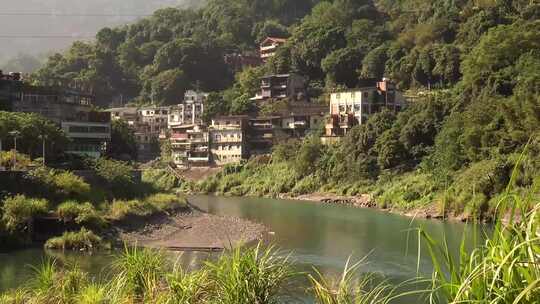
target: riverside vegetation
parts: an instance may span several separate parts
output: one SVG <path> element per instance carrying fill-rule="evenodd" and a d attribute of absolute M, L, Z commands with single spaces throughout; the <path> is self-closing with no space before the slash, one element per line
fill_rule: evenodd
<path fill-rule="evenodd" d="M 174 212 L 187 207 L 186 199 L 168 191 L 175 183 L 169 179 L 166 186 L 145 177 L 142 183 L 136 183 L 133 179 L 131 166 L 123 162 L 99 158 L 92 166 L 95 170 L 98 179 L 91 184 L 70 172 L 39 166 L 25 174 L 25 176 L 14 184 L 3 184 L 0 205 L 0 244 L 3 249 L 30 243 L 33 231 L 32 224 L 36 218 L 51 215 L 55 215 L 69 231 L 46 242 L 46 248 L 69 249 L 95 249 L 108 246 L 105 241 L 99 234 L 104 234 L 111 225 L 120 224 L 134 218 L 144 219 L 154 215 Z"/>
<path fill-rule="evenodd" d="M 435 266 L 432 277 L 413 279 L 394 286 L 376 274 L 359 275 L 363 260 L 351 266 L 348 262 L 343 274 L 336 278 L 323 275 L 315 269 L 311 274 L 294 271 L 290 256 L 272 247 L 237 248 L 224 254 L 215 261 L 206 262 L 200 269 L 188 272 L 159 251 L 136 248 L 127 248 L 115 259 L 108 283 L 92 278 L 75 266 L 61 265 L 54 261 L 46 261 L 35 269 L 34 277 L 26 286 L 7 292 L 0 296 L 0 304 L 29 303 L 180 303 L 184 304 L 207 303 L 235 304 L 242 303 L 295 303 L 296 299 L 292 294 L 305 294 L 319 304 L 386 304 L 405 296 L 415 296 L 428 303 L 522 303 L 529 304 L 537 303 L 540 298 L 540 239 L 538 235 L 540 220 L 540 210 L 532 193 L 520 194 L 507 190 L 499 200 L 498 213 L 512 215 L 507 224 L 497 223 L 492 234 L 487 235 L 484 245 L 469 250 L 462 246 L 457 256 L 445 243 L 433 240 L 422 228 L 418 228 L 418 241 L 426 244 Z M 304 286 L 298 282 L 303 276 L 312 286 Z"/>
<path fill-rule="evenodd" d="M 249 100 L 260 88 L 259 78 L 265 74 L 295 72 L 309 79 L 308 94 L 312 102 L 325 104 L 330 93 L 362 85 L 361 79 L 389 77 L 410 97 L 410 106 L 401 113 L 382 112 L 370 118 L 368 123 L 354 128 L 340 143 L 329 147 L 321 145 L 314 135 L 299 143 L 285 143 L 275 151 L 271 161 L 254 160 L 240 167 L 230 167 L 218 176 L 200 185 L 202 191 L 236 194 L 270 195 L 307 193 L 317 191 L 345 194 L 372 193 L 380 206 L 402 209 L 437 206 L 440 214 L 459 214 L 489 218 L 494 216 L 494 203 L 507 183 L 516 159 L 531 138 L 531 143 L 515 183 L 526 191 L 538 177 L 539 165 L 540 5 L 536 1 L 474 0 L 409 0 L 399 1 L 377 0 L 296 0 L 280 1 L 258 0 L 209 0 L 199 7 L 191 9 L 167 8 L 130 25 L 101 29 L 94 42 L 75 42 L 66 52 L 55 54 L 31 77 L 33 82 L 45 84 L 52 78 L 68 83 L 72 79 L 98 93 L 97 100 L 111 100 L 120 95 L 136 104 L 174 104 L 187 88 L 211 92 L 205 106 L 205 121 L 219 114 L 255 114 L 270 115 L 283 104 L 294 101 L 259 103 Z M 265 64 L 235 73 L 223 60 L 226 55 L 253 52 L 267 35 L 288 38 L 287 42 Z"/>

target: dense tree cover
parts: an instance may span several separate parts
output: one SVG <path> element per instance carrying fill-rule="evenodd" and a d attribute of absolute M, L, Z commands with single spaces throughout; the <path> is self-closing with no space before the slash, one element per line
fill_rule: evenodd
<path fill-rule="evenodd" d="M 461 201 L 472 200 L 461 193 L 477 193 L 475 206 L 483 206 L 508 182 L 511 167 L 520 165 L 520 186 L 531 185 L 540 167 L 537 160 L 540 110 L 540 5 L 532 1 L 474 0 L 338 0 L 328 1 L 214 0 L 197 10 L 163 9 L 148 18 L 128 26 L 102 30 L 94 43 L 75 43 L 66 53 L 54 55 L 34 77 L 37 82 L 75 80 L 99 93 L 102 101 L 107 102 L 120 95 L 158 103 L 175 103 L 186 89 L 197 89 L 215 92 L 207 102 L 207 121 L 214 115 L 225 113 L 238 114 L 256 110 L 258 105 L 249 99 L 257 92 L 259 78 L 266 73 L 296 72 L 308 77 L 311 97 L 318 97 L 340 88 L 358 86 L 361 78 L 390 77 L 400 88 L 417 94 L 407 110 L 398 114 L 386 111 L 373 116 L 367 124 L 355 128 L 336 146 L 324 147 L 314 138 L 307 139 L 303 145 L 290 145 L 291 153 L 277 153 L 281 163 L 294 162 L 294 174 L 285 174 L 287 181 L 308 178 L 310 183 L 382 182 L 394 173 L 413 172 L 419 174 L 402 183 L 410 189 L 425 185 L 424 190 L 409 192 L 406 197 L 413 200 L 422 191 L 450 188 Z M 225 54 L 256 50 L 257 45 L 267 34 L 290 38 L 264 66 L 245 69 L 234 76 L 223 60 Z M 523 163 L 517 164 L 518 154 L 524 151 Z M 488 179 L 484 178 L 485 172 L 494 172 Z"/>
<path fill-rule="evenodd" d="M 107 156 L 117 159 L 131 160 L 135 160 L 137 157 L 137 145 L 135 136 L 134 132 L 125 121 L 119 120 L 113 120 L 111 124 L 111 141 L 107 148 Z"/>

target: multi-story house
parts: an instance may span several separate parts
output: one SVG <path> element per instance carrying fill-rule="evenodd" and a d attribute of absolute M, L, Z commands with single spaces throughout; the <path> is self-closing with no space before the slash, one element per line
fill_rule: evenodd
<path fill-rule="evenodd" d="M 172 160 L 176 166 L 185 169 L 194 166 L 210 166 L 210 149 L 209 132 L 205 128 L 201 126 L 186 125 L 181 127 L 179 126 L 172 131 L 169 138 L 171 145 Z"/>
<path fill-rule="evenodd" d="M 282 129 L 291 137 L 304 137 L 310 132 L 316 131 L 324 121 L 324 118 L 327 114 L 327 107 L 325 106 L 314 105 L 309 103 L 301 103 L 285 111 L 281 114 L 282 118 Z"/>
<path fill-rule="evenodd" d="M 281 128 L 282 120 L 280 116 L 268 116 L 264 117 L 249 118 L 248 138 L 248 142 L 250 155 L 262 155 L 271 153 L 272 148 L 279 139 L 281 134 Z"/>
<path fill-rule="evenodd" d="M 107 150 L 107 146 L 110 142 L 111 138 L 111 123 L 109 113 L 103 112 L 81 112 L 78 116 L 76 120 L 65 120 L 61 122 L 61 126 L 67 137 L 71 139 L 65 152 L 78 155 L 98 158 Z"/>
<path fill-rule="evenodd" d="M 350 129 L 356 125 L 365 123 L 369 116 L 380 111 L 385 108 L 395 111 L 400 111 L 405 105 L 405 100 L 402 94 L 396 90 L 395 85 L 386 78 L 379 82 L 373 81 L 373 85 L 346 91 L 332 93 L 330 97 L 330 115 L 326 124 L 326 136 L 342 136 L 347 133 Z"/>
<path fill-rule="evenodd" d="M 16 81 L 21 81 L 16 90 L 11 101 L 11 110 L 17 112 L 34 113 L 39 114 L 48 119 L 54 122 L 63 129 L 70 142 L 66 150 L 67 153 L 75 154 L 99 158 L 106 150 L 111 138 L 111 122 L 109 114 L 96 111 L 92 107 L 94 99 L 93 95 L 80 92 L 75 90 L 56 87 L 35 86 L 24 83 L 19 79 L 13 79 Z"/>
<path fill-rule="evenodd" d="M 137 122 L 134 126 L 135 136 L 137 143 L 137 153 L 139 161 L 149 161 L 154 159 L 160 155 L 159 143 L 160 135 L 167 131 L 169 111 L 170 111 L 169 107 L 165 107 L 150 106 L 137 109 L 137 114 L 138 118 Z"/>
<path fill-rule="evenodd" d="M 245 132 L 248 120 L 248 116 L 224 116 L 214 118 L 209 129 L 211 146 L 211 154 L 213 163 L 219 166 L 234 163 L 239 163 L 241 160 L 246 158 L 248 154 L 246 147 L 246 136 Z"/>
<path fill-rule="evenodd" d="M 277 49 L 282 45 L 286 43 L 287 39 L 281 38 L 271 37 L 269 37 L 260 43 L 260 58 L 264 61 L 268 60 L 271 57 L 275 56 Z"/>
<path fill-rule="evenodd" d="M 187 131 L 189 147 L 187 158 L 190 166 L 210 166 L 210 149 L 209 132 L 204 127 L 196 126 L 192 129 Z"/>
<path fill-rule="evenodd" d="M 260 92 L 251 100 L 283 99 L 287 98 L 292 99 L 304 99 L 306 95 L 306 81 L 304 77 L 296 74 L 277 74 L 265 76 L 261 80 Z"/>
<path fill-rule="evenodd" d="M 170 114 L 168 118 L 168 124 L 169 128 L 174 128 L 175 126 L 190 125 L 199 125 L 203 124 L 204 103 L 209 94 L 205 93 L 202 93 L 189 90 L 185 94 L 184 99 L 182 103 L 171 107 Z"/>

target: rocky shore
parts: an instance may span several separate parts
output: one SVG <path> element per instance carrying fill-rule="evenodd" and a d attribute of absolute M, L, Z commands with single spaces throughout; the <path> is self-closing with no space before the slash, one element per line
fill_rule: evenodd
<path fill-rule="evenodd" d="M 462 215 L 456 216 L 447 214 L 443 216 L 436 206 L 432 205 L 422 208 L 418 208 L 410 210 L 405 210 L 382 208 L 377 204 L 372 196 L 368 194 L 364 194 L 356 196 L 344 196 L 328 193 L 313 193 L 296 196 L 286 194 L 279 197 L 282 199 L 319 202 L 325 204 L 348 206 L 360 208 L 366 208 L 377 209 L 383 211 L 406 216 L 413 218 L 418 218 L 443 220 L 449 220 L 465 222 L 470 219 L 467 215 Z"/>

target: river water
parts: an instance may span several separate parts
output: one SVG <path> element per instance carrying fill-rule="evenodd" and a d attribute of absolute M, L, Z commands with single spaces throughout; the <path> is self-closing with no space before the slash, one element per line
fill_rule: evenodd
<path fill-rule="evenodd" d="M 419 261 L 417 251 L 418 241 L 413 228 L 421 226 L 435 238 L 440 240 L 444 237 L 456 253 L 464 233 L 473 236 L 473 228 L 463 224 L 410 218 L 374 210 L 322 204 L 311 202 L 282 200 L 259 198 L 231 198 L 207 196 L 195 196 L 188 199 L 191 203 L 201 209 L 213 214 L 239 217 L 264 224 L 272 233 L 270 237 L 273 243 L 283 250 L 292 252 L 292 257 L 299 269 L 309 269 L 316 267 L 325 274 L 340 274 L 349 256 L 354 261 L 367 256 L 366 263 L 359 270 L 363 272 L 378 272 L 395 283 L 417 276 L 418 260 L 420 273 L 429 276 L 431 272 L 431 264 L 427 253 L 423 249 Z M 0 291 L 19 286 L 27 280 L 31 272 L 31 265 L 37 265 L 48 255 L 70 263 L 75 263 L 99 277 L 104 277 L 110 268 L 111 254 L 86 255 L 75 253 L 66 254 L 45 252 L 37 248 L 2 254 L 0 252 Z M 188 254 L 183 257 L 191 263 L 207 255 Z"/>

